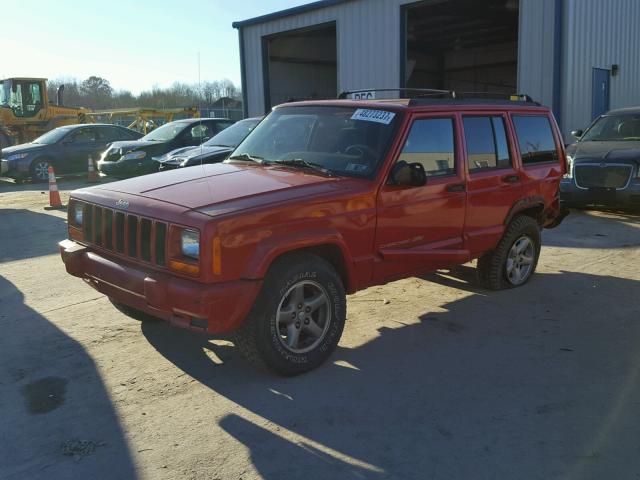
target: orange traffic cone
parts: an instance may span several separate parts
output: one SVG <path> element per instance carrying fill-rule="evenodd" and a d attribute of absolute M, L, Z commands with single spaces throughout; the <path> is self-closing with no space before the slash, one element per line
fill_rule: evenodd
<path fill-rule="evenodd" d="M 49 194 L 50 204 L 48 207 L 44 207 L 46 210 L 61 209 L 67 208 L 62 205 L 61 199 L 58 190 L 55 176 L 53 167 L 49 165 L 48 169 L 49 181 Z"/>
<path fill-rule="evenodd" d="M 93 160 L 91 156 L 91 154 L 88 158 L 88 172 L 87 181 L 90 183 L 94 183 L 99 182 L 99 177 L 95 169 Z"/>

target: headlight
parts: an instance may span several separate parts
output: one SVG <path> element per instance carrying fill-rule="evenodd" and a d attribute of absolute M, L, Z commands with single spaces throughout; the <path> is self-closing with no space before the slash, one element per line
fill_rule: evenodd
<path fill-rule="evenodd" d="M 197 260 L 199 259 L 199 232 L 192 230 L 182 230 L 180 240 L 181 248 L 181 252 L 183 256 L 191 258 Z"/>
<path fill-rule="evenodd" d="M 567 164 L 567 172 L 564 176 L 564 178 L 573 178 L 573 157 L 572 157 L 568 155 L 566 156 Z"/>
<path fill-rule="evenodd" d="M 84 209 L 82 205 L 74 202 L 72 209 L 70 213 L 70 219 L 75 227 L 82 227 L 83 221 L 83 213 Z"/>
<path fill-rule="evenodd" d="M 142 159 L 146 157 L 146 152 L 144 151 L 136 151 L 134 152 L 129 152 L 122 156 L 120 160 L 135 160 Z"/>
<path fill-rule="evenodd" d="M 26 157 L 30 154 L 28 153 L 21 153 L 17 154 L 11 155 L 6 158 L 7 161 L 13 161 L 25 158 Z"/>

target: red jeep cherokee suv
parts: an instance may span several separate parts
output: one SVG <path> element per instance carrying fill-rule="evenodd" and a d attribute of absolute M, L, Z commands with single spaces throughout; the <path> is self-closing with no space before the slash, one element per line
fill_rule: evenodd
<path fill-rule="evenodd" d="M 274 108 L 224 163 L 191 167 L 73 191 L 68 208 L 69 238 L 59 244 L 67 271 L 108 296 L 117 308 L 136 318 L 156 317 L 183 328 L 212 333 L 235 331 L 236 343 L 245 356 L 287 376 L 315 368 L 331 354 L 340 338 L 346 319 L 346 293 L 476 259 L 480 283 L 490 289 L 517 287 L 531 279 L 541 248 L 541 229 L 556 226 L 563 218 L 559 202 L 559 183 L 566 170 L 562 139 L 550 110 L 527 99 L 518 101 L 435 99 L 425 98 L 381 101 L 328 100 L 291 103 Z"/>

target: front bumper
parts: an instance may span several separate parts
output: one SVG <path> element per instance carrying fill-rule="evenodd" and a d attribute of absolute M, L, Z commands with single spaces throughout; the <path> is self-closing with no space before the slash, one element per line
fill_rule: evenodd
<path fill-rule="evenodd" d="M 635 178 L 631 180 L 626 188 L 617 190 L 615 189 L 584 189 L 577 186 L 574 178 L 563 178 L 560 184 L 560 196 L 562 203 L 566 205 L 585 206 L 590 205 L 610 207 L 640 207 L 640 179 Z"/>
<path fill-rule="evenodd" d="M 65 240 L 59 243 L 60 252 L 67 271 L 71 275 L 81 278 L 98 291 L 119 302 L 167 321 L 173 325 L 195 331 L 214 333 L 226 332 L 238 328 L 249 312 L 262 286 L 262 281 L 241 280 L 216 284 L 205 284 L 144 268 L 137 265 L 127 264 L 121 259 L 111 259 L 91 249 L 71 240 Z"/>

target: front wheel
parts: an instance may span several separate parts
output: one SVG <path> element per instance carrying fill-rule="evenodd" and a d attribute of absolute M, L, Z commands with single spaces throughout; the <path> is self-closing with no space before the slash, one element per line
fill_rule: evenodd
<path fill-rule="evenodd" d="M 479 282 L 483 287 L 494 290 L 518 287 L 528 282 L 535 271 L 539 256 L 541 245 L 540 229 L 538 223 L 534 218 L 522 214 L 513 219 L 495 250 L 486 254 L 479 259 L 477 264 Z"/>
<path fill-rule="evenodd" d="M 48 170 L 49 164 L 48 160 L 44 159 L 37 159 L 32 162 L 30 168 L 30 172 L 32 179 L 39 182 L 43 182 L 48 180 Z"/>
<path fill-rule="evenodd" d="M 346 297 L 342 281 L 330 263 L 314 255 L 290 254 L 277 260 L 268 272 L 262 289 L 250 314 L 235 335 L 235 342 L 241 353 L 252 362 L 262 365 L 282 375 L 297 375 L 313 369 L 325 361 L 336 347 L 343 331 L 346 314 Z"/>

